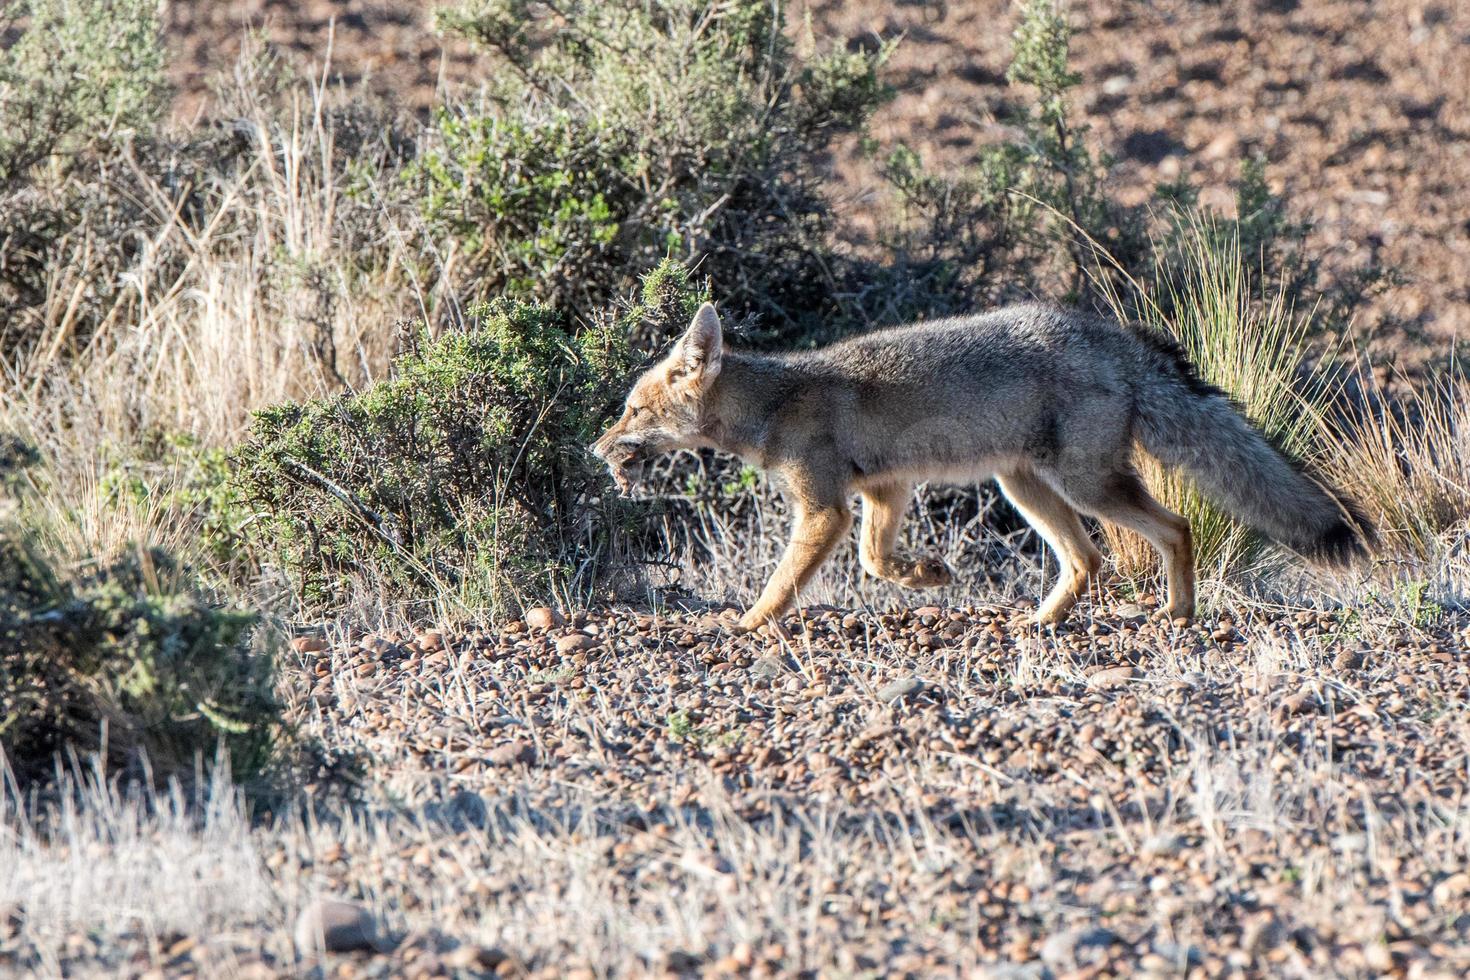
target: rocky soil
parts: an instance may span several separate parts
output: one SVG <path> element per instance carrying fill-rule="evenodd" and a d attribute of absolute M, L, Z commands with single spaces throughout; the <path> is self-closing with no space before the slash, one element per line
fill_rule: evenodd
<path fill-rule="evenodd" d="M 1399 270 L 1408 280 L 1375 301 L 1361 323 L 1365 336 L 1388 318 L 1408 323 L 1410 334 L 1391 332 L 1384 340 L 1412 359 L 1441 353 L 1447 340 L 1470 332 L 1470 221 L 1470 6 L 1446 0 L 1241 0 L 1237 2 L 1096 0 L 1072 5 L 1074 65 L 1083 78 L 1076 106 L 1096 145 L 1115 157 L 1114 190 L 1123 199 L 1145 200 L 1155 184 L 1187 174 L 1201 187 L 1204 202 L 1232 208 L 1230 185 L 1244 156 L 1265 155 L 1270 183 L 1289 198 L 1296 215 L 1316 224 L 1309 250 L 1342 275 L 1375 263 Z M 331 73 L 418 112 L 433 105 L 440 87 L 470 85 L 489 68 L 462 45 L 443 47 L 432 31 L 433 3 L 392 4 L 354 0 L 249 0 L 230 4 L 177 0 L 168 6 L 172 68 L 184 116 L 201 109 L 211 75 L 229 67 L 248 25 L 313 76 L 330 50 Z M 880 145 L 907 142 L 938 168 L 957 173 L 973 161 L 977 147 L 1001 134 L 1017 94 L 1004 82 L 1014 13 L 1010 0 L 797 1 L 792 22 L 800 24 L 809 6 L 816 35 L 859 46 L 902 35 L 888 75 L 899 94 L 872 127 Z M 855 240 L 869 230 L 874 174 L 854 144 L 833 166 Z"/>
<path fill-rule="evenodd" d="M 816 609 L 789 642 L 729 634 L 730 612 L 532 614 L 499 630 L 296 639 L 292 683 L 300 725 L 341 755 L 339 779 L 355 773 L 368 810 L 285 820 L 249 831 L 262 891 L 279 896 L 251 917 L 224 905 L 217 934 L 135 935 L 51 950 L 57 968 L 80 974 L 104 966 L 165 974 L 296 974 L 321 955 L 328 976 L 446 975 L 986 976 L 1460 976 L 1470 969 L 1470 770 L 1470 622 L 1446 616 L 1416 625 L 1404 615 L 1240 610 L 1183 628 L 1151 619 L 1147 597 L 1057 632 L 1025 626 L 1022 611 L 982 607 L 873 614 Z M 43 946 L 19 918 L 0 930 L 0 966 L 36 967 Z M 364 903 L 337 909 L 347 941 L 318 943 L 322 895 Z"/>
<path fill-rule="evenodd" d="M 0 976 L 991 976 L 995 977 L 1466 976 L 1470 961 L 1470 616 L 1424 598 L 1464 591 L 1463 564 L 1429 589 L 1386 595 L 1343 583 L 1341 608 L 1240 604 L 1187 627 L 1157 620 L 1153 598 L 1083 607 L 1070 628 L 1038 630 L 1014 607 L 900 608 L 814 608 L 789 639 L 731 634 L 732 608 L 529 612 L 523 620 L 479 629 L 365 633 L 338 624 L 301 627 L 286 653 L 283 689 L 293 730 L 321 753 L 301 798 L 251 813 L 229 792 L 131 798 L 119 785 L 77 774 L 81 807 L 33 800 L 22 817 L 0 793 Z M 1098 142 L 1117 156 L 1116 187 L 1140 199 L 1155 182 L 1188 172 L 1222 206 L 1241 154 L 1265 153 L 1270 176 L 1317 225 L 1313 242 L 1340 271 L 1382 260 L 1412 277 L 1377 301 L 1373 316 L 1401 315 L 1424 334 L 1421 355 L 1470 325 L 1466 284 L 1470 167 L 1470 15 L 1453 2 L 1312 0 L 1108 2 L 1074 4 L 1081 108 Z M 813 3 L 813 26 L 854 45 L 905 33 L 891 70 L 900 94 L 874 124 L 880 141 L 905 141 L 955 171 L 1006 124 L 1007 1 Z M 332 44 L 332 71 L 421 111 L 441 84 L 467 84 L 484 68 L 461 48 L 442 53 L 427 29 L 430 5 L 266 0 L 224 5 L 181 0 L 168 6 L 181 115 L 200 110 L 208 73 L 227 66 L 248 23 L 308 65 Z M 855 151 L 832 161 L 854 240 L 862 239 L 872 171 Z"/>

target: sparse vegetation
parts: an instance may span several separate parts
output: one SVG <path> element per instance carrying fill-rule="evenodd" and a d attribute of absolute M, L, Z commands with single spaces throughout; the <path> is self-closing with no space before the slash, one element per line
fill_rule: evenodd
<path fill-rule="evenodd" d="M 275 692 L 275 666 L 266 637 L 253 633 L 258 617 L 252 612 L 217 607 L 191 590 L 174 557 L 141 542 L 113 561 L 78 572 L 59 563 L 42 534 L 26 528 L 24 516 L 0 516 L 0 757 L 23 782 L 54 772 L 57 756 L 84 759 L 97 755 L 106 769 L 137 774 L 143 765 L 162 777 L 192 776 L 201 762 L 210 762 L 223 750 L 241 782 L 251 782 L 272 758 L 281 734 L 282 720 Z"/>
<path fill-rule="evenodd" d="M 594 578 L 589 556 L 607 552 L 609 524 L 617 519 L 599 488 L 603 476 L 584 448 L 594 439 L 629 365 L 626 336 L 612 325 L 569 333 L 549 308 L 503 300 L 470 309 L 465 329 L 432 338 L 422 333 L 414 349 L 397 359 L 389 377 L 362 391 L 260 411 L 234 461 L 244 505 L 262 515 L 249 532 L 263 552 L 286 568 L 312 610 L 336 609 L 365 593 L 384 603 L 448 595 L 460 607 L 499 617 L 529 596 L 562 594 L 577 575 Z"/>
<path fill-rule="evenodd" d="M 1296 309 L 1285 283 L 1266 281 L 1248 265 L 1236 228 L 1220 226 L 1209 217 L 1181 218 L 1157 266 L 1158 295 L 1139 288 L 1128 301 L 1113 293 L 1114 313 L 1121 319 L 1136 319 L 1161 334 L 1175 337 L 1206 380 L 1224 390 L 1274 442 L 1297 459 L 1315 463 L 1323 456 L 1325 437 L 1320 424 L 1339 394 L 1325 377 L 1312 373 L 1307 339 L 1314 334 L 1313 311 Z M 1203 573 L 1231 577 L 1253 570 L 1264 557 L 1264 542 L 1210 503 L 1180 474 L 1169 472 L 1142 454 L 1138 465 L 1155 496 L 1170 509 L 1189 518 L 1193 530 L 1196 559 Z M 1136 535 L 1108 526 L 1107 537 L 1121 570 L 1133 576 L 1153 565 L 1151 549 Z"/>
<path fill-rule="evenodd" d="M 786 29 L 785 7 L 765 0 L 704 4 L 672 0 L 619 0 L 543 5 L 514 0 L 473 0 L 440 13 L 440 26 L 493 52 L 499 72 L 477 101 L 442 109 L 412 171 L 427 223 L 450 234 L 477 281 L 477 292 L 535 300 L 585 316 L 631 292 L 639 278 L 666 256 L 700 268 L 724 303 L 788 327 L 831 315 L 836 256 L 820 166 L 838 136 L 861 128 L 886 95 L 877 75 L 885 54 L 828 50 L 799 62 Z"/>
<path fill-rule="evenodd" d="M 1123 199 L 1072 58 L 1067 7 L 1050 0 L 1021 3 L 995 119 L 960 118 L 987 133 L 963 170 L 939 169 L 868 125 L 887 100 L 892 39 L 821 36 L 766 0 L 470 0 L 440 14 L 441 29 L 487 56 L 484 81 L 420 119 L 291 72 L 253 41 L 198 123 L 169 120 L 156 6 L 147 0 L 24 0 L 0 29 L 0 578 L 0 972 L 318 970 L 290 941 L 291 920 L 320 891 L 363 899 L 395 941 L 389 972 L 947 974 L 1042 961 L 1050 972 L 1462 973 L 1467 902 L 1464 731 L 1470 396 L 1453 356 L 1442 373 L 1370 363 L 1352 318 L 1393 276 L 1374 265 L 1331 283 L 1306 245 L 1307 218 L 1270 187 L 1275 164 L 1246 146 L 1233 205 L 1179 180 Z M 1162 472 L 1147 472 L 1164 502 L 1190 515 L 1201 561 L 1203 622 L 1185 629 L 1158 622 L 1152 551 L 1109 533 L 1121 579 L 1083 601 L 1075 629 L 1030 628 L 1024 606 L 1054 572 L 1034 536 L 985 491 L 924 489 L 901 547 L 944 556 L 961 580 L 923 598 L 864 577 L 851 553 L 827 564 L 803 597 L 809 617 L 789 643 L 729 636 L 719 603 L 747 604 L 780 555 L 786 506 L 754 468 L 686 453 L 660 462 L 646 498 L 619 501 L 585 446 L 617 407 L 626 379 L 712 298 L 741 346 L 809 345 L 858 329 L 1038 295 L 1107 309 L 1167 332 L 1272 435 L 1362 502 L 1382 535 L 1374 565 L 1320 588 Z M 859 141 L 878 172 L 857 203 L 837 198 L 832 172 Z M 279 764 L 297 731 L 321 747 L 320 767 L 300 773 Z M 872 233 L 845 238 L 855 209 Z"/>

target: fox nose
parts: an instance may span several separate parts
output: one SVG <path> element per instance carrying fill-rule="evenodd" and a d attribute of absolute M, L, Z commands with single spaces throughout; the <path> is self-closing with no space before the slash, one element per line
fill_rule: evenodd
<path fill-rule="evenodd" d="M 613 437 L 611 432 L 602 435 L 592 444 L 588 447 L 590 452 L 595 456 L 605 461 L 614 443 Z"/>
<path fill-rule="evenodd" d="M 608 461 L 617 451 L 624 455 L 631 455 L 641 448 L 641 441 L 634 437 L 618 437 L 611 433 L 607 433 L 602 436 L 589 448 L 594 455 L 604 461 Z"/>

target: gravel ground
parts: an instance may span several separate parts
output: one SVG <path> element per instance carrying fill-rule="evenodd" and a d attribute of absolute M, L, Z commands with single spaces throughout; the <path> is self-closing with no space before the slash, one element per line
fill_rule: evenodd
<path fill-rule="evenodd" d="M 1470 627 L 1464 617 L 1367 617 L 1319 612 L 1243 610 L 1182 628 L 1148 619 L 1148 602 L 1100 612 L 1074 630 L 1037 631 L 1015 609 L 930 607 L 883 615 L 816 609 L 790 643 L 727 633 L 733 610 L 652 614 L 623 610 L 562 617 L 543 609 L 495 631 L 298 638 L 293 645 L 293 709 L 306 731 L 360 760 L 362 809 L 330 804 L 253 829 L 223 806 L 215 831 L 178 832 L 186 873 L 159 864 L 158 877 L 186 909 L 139 918 L 123 895 L 116 910 L 34 909 L 0 920 L 0 964 L 70 973 L 294 975 L 310 967 L 290 938 L 319 895 L 348 897 L 368 950 L 326 953 L 325 976 L 498 975 L 1001 976 L 1462 976 L 1470 967 L 1467 655 Z M 100 861 L 66 862 L 89 845 L 21 847 L 15 867 L 77 893 L 122 861 L 134 891 L 146 890 L 114 826 Z M 141 820 L 139 840 L 161 833 Z"/>

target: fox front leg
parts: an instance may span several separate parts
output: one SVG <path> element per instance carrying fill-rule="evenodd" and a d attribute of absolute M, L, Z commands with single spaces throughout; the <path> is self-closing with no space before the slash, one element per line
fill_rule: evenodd
<path fill-rule="evenodd" d="M 895 547 L 900 525 L 913 492 L 912 484 L 892 484 L 862 490 L 863 512 L 859 551 L 862 568 L 873 576 L 891 581 L 908 588 L 929 588 L 947 585 L 953 580 L 953 573 L 942 559 L 932 556 L 907 557 L 897 554 Z"/>
<path fill-rule="evenodd" d="M 798 595 L 851 526 L 852 514 L 845 504 L 819 508 L 803 508 L 798 513 L 792 538 L 781 560 L 757 601 L 741 619 L 739 625 L 742 630 L 754 630 L 770 622 L 779 627 L 779 619 L 795 601 Z"/>

